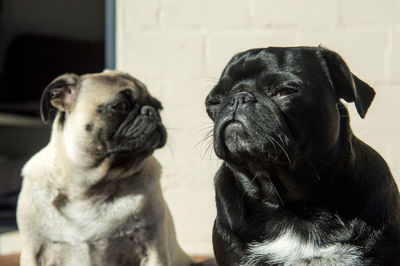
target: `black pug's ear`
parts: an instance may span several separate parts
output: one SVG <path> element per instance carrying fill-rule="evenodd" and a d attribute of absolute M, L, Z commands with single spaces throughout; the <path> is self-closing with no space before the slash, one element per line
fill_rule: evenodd
<path fill-rule="evenodd" d="M 357 111 L 362 118 L 364 118 L 369 107 L 375 95 L 375 90 L 366 83 L 359 79 L 354 75 L 350 71 L 348 67 L 344 61 L 341 56 L 334 52 L 324 48 L 319 48 L 322 56 L 325 62 L 328 69 L 332 84 L 335 90 L 338 97 L 343 99 L 348 102 L 355 102 L 356 107 Z"/>
<path fill-rule="evenodd" d="M 42 121 L 46 124 L 53 118 L 56 110 L 63 111 L 61 112 L 69 111 L 76 99 L 79 86 L 79 76 L 75 74 L 68 73 L 60 76 L 53 80 L 46 88 L 42 94 L 41 99 L 40 105 L 41 115 Z"/>

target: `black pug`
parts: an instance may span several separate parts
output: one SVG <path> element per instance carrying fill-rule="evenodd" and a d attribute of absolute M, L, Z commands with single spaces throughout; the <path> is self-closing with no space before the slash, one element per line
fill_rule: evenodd
<path fill-rule="evenodd" d="M 398 189 L 387 165 L 377 152 L 353 135 L 349 122 L 348 112 L 339 99 L 355 103 L 358 113 L 364 117 L 376 93 L 371 87 L 351 73 L 342 58 L 336 53 L 321 47 L 293 47 L 285 48 L 271 47 L 264 49 L 253 49 L 235 55 L 224 69 L 219 81 L 207 97 L 206 104 L 208 114 L 214 122 L 214 148 L 217 156 L 224 160 L 215 178 L 217 213 L 213 233 L 214 251 L 218 265 L 400 265 L 400 199 Z"/>

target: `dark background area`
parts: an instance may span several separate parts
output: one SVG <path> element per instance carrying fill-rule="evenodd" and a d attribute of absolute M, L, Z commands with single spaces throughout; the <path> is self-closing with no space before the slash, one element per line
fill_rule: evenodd
<path fill-rule="evenodd" d="M 7 112 L 17 112 L 29 115 L 38 115 L 37 102 L 40 98 L 41 93 L 47 84 L 58 75 L 68 72 L 73 72 L 79 74 L 102 71 L 104 67 L 104 27 L 105 21 L 103 1 L 95 0 L 65 0 L 0 0 L 0 111 Z"/>
<path fill-rule="evenodd" d="M 40 123 L 39 103 L 41 94 L 45 87 L 58 75 L 69 72 L 80 74 L 102 71 L 105 67 L 105 1 L 93 0 L 0 0 L 0 233 L 15 229 L 15 212 L 16 202 L 21 183 L 20 170 L 28 158 L 48 143 L 51 128 Z"/>

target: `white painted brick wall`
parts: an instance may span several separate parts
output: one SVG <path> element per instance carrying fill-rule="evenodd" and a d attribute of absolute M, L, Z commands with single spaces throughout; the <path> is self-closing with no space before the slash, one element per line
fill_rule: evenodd
<path fill-rule="evenodd" d="M 175 220 L 179 240 L 185 250 L 194 255 L 212 254 L 211 230 L 215 212 L 214 193 L 212 180 L 220 162 L 215 156 L 207 140 L 202 141 L 212 125 L 205 112 L 204 103 L 205 96 L 216 82 L 227 61 L 236 53 L 250 48 L 272 46 L 317 45 L 321 44 L 340 53 L 355 74 L 375 88 L 377 95 L 365 119 L 359 118 L 352 104 L 348 105 L 351 112 L 352 126 L 357 135 L 381 153 L 390 165 L 393 173 L 400 184 L 400 108 L 398 103 L 400 96 L 400 0 L 165 0 L 117 0 L 117 65 L 119 69 L 129 72 L 146 83 L 153 94 L 161 100 L 165 108 L 162 115 L 168 129 L 169 139 L 167 146 L 156 153 L 164 168 L 162 183 L 165 196 Z"/>
<path fill-rule="evenodd" d="M 396 81 L 400 82 L 400 22 L 393 30 L 389 36 L 391 42 L 390 45 L 390 53 L 388 53 L 388 57 L 390 61 L 388 69 L 390 76 L 389 80 Z M 400 13 L 399 11 L 399 15 L 400 17 Z"/>
<path fill-rule="evenodd" d="M 320 0 L 278 0 L 280 1 L 272 0 L 254 0 L 252 9 L 253 11 L 252 21 L 254 26 L 265 26 L 280 27 L 284 26 L 289 27 L 306 27 L 319 28 L 323 26 L 330 26 L 337 23 L 339 18 L 338 13 L 338 1 Z"/>
<path fill-rule="evenodd" d="M 161 12 L 160 26 L 169 29 L 177 28 L 180 32 L 183 29 L 188 29 L 210 27 L 225 28 L 235 28 L 247 26 L 249 25 L 249 5 L 247 1 L 211 0 L 174 0 L 172 1 L 163 1 Z"/>
<path fill-rule="evenodd" d="M 382 24 L 392 24 L 400 22 L 400 1 L 396 0 L 341 0 L 341 14 L 343 18 L 343 22 L 345 25 L 358 24 L 373 24 L 377 23 Z"/>

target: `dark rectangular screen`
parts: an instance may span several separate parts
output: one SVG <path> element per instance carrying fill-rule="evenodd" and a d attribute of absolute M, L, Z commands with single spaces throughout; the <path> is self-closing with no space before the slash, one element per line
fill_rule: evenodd
<path fill-rule="evenodd" d="M 48 83 L 58 75 L 69 72 L 80 74 L 98 72 L 105 68 L 105 17 L 104 2 L 97 0 L 34 0 L 0 0 L 0 112 L 13 113 L 35 116 L 39 116 L 39 102 L 41 94 Z"/>

